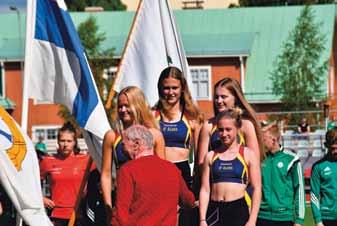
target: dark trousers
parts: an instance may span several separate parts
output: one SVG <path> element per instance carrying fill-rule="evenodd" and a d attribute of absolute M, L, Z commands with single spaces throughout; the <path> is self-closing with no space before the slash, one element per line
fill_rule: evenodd
<path fill-rule="evenodd" d="M 258 218 L 257 221 L 256 226 L 293 226 L 294 223 L 290 221 L 275 221 L 269 220 Z"/>
<path fill-rule="evenodd" d="M 321 220 L 323 221 L 323 225 L 326 226 L 336 226 L 337 224 L 337 220 Z"/>
<path fill-rule="evenodd" d="M 229 202 L 226 202 L 210 201 L 209 206 L 207 212 L 206 218 L 208 226 L 244 226 L 247 222 L 249 218 L 249 209 L 246 202 L 244 198 L 243 198 Z"/>
<path fill-rule="evenodd" d="M 194 219 L 197 217 L 199 216 L 195 216 L 198 212 L 199 211 L 195 208 L 196 209 L 187 209 L 181 208 L 179 211 L 179 216 L 178 223 L 179 221 L 179 226 L 192 226 L 199 225 L 199 222 Z M 174 163 L 178 169 L 179 169 L 184 180 L 187 186 L 191 191 L 192 187 L 192 179 L 190 167 L 187 159 L 186 161 Z"/>
<path fill-rule="evenodd" d="M 54 225 L 55 226 L 67 226 L 69 222 L 69 219 L 61 219 L 57 218 L 53 218 L 51 219 Z"/>
<path fill-rule="evenodd" d="M 191 189 L 192 185 L 192 181 L 191 170 L 187 159 L 186 161 L 173 163 L 177 166 L 176 167 L 181 171 L 181 174 L 188 188 Z"/>

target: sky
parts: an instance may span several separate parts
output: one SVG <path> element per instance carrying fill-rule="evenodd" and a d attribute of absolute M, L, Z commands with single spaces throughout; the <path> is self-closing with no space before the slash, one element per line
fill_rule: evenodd
<path fill-rule="evenodd" d="M 9 6 L 16 6 L 21 12 L 25 12 L 26 4 L 27 0 L 0 0 L 0 13 L 9 12 L 10 12 Z"/>

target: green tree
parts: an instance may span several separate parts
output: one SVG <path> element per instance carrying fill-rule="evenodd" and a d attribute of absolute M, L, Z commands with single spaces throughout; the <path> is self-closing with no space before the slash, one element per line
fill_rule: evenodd
<path fill-rule="evenodd" d="M 99 28 L 96 21 L 95 17 L 90 16 L 87 20 L 80 24 L 77 29 L 83 46 L 86 51 L 90 67 L 95 80 L 98 91 L 103 103 L 105 103 L 107 98 L 106 93 L 110 91 L 112 84 L 114 78 L 103 78 L 104 70 L 108 69 L 114 65 L 113 54 L 113 50 L 112 48 L 104 50 L 101 48 L 102 42 L 106 40 L 105 33 L 99 32 Z M 61 117 L 65 119 L 65 121 L 69 121 L 76 125 L 75 120 L 65 106 L 61 106 L 60 110 L 58 114 Z"/>
<path fill-rule="evenodd" d="M 275 95 L 279 96 L 284 104 L 286 110 L 307 110 L 313 107 L 315 102 L 322 99 L 322 81 L 327 72 L 328 61 L 321 62 L 317 59 L 321 59 L 321 55 L 325 48 L 324 45 L 326 41 L 325 35 L 320 32 L 320 27 L 321 23 L 316 23 L 314 20 L 314 14 L 310 6 L 305 6 L 301 12 L 294 29 L 290 33 L 288 38 L 283 44 L 282 51 L 278 56 L 275 62 L 273 71 L 271 73 L 272 87 L 272 91 Z"/>
<path fill-rule="evenodd" d="M 271 6 L 290 5 L 296 5 L 315 4 L 323 4 L 334 3 L 334 0 L 239 0 L 239 5 L 243 7 L 250 6 Z"/>
<path fill-rule="evenodd" d="M 84 8 L 87 6 L 98 6 L 103 7 L 103 9 L 107 11 L 118 10 L 126 10 L 126 5 L 125 5 L 120 1 L 122 0 L 65 0 L 67 6 L 70 11 L 84 11 Z"/>

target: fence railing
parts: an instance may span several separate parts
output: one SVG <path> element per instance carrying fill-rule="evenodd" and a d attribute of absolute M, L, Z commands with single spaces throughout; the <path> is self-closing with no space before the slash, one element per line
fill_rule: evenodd
<path fill-rule="evenodd" d="M 281 142 L 284 147 L 290 149 L 294 150 L 298 155 L 300 157 L 306 157 L 310 156 L 317 157 L 321 157 L 325 154 L 324 153 L 325 130 L 316 130 L 315 132 L 311 133 L 303 134 L 299 134 L 295 133 L 292 131 L 287 131 L 282 135 Z"/>

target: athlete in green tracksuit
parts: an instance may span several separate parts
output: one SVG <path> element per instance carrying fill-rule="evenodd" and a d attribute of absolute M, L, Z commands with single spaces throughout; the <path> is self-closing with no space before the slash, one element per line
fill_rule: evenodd
<path fill-rule="evenodd" d="M 328 151 L 327 155 L 317 162 L 316 162 L 312 168 L 311 181 L 310 179 L 311 191 L 311 205 L 314 219 L 317 226 L 337 226 L 337 129 L 334 128 L 326 133 L 326 141 L 325 146 L 327 147 Z"/>
<path fill-rule="evenodd" d="M 268 151 L 267 155 L 261 165 L 262 179 L 262 198 L 260 206 L 260 210 L 258 215 L 257 226 L 273 226 L 271 225 L 286 226 L 303 225 L 305 214 L 305 201 L 304 180 L 300 161 L 296 154 L 290 151 L 284 150 L 279 144 L 280 134 L 279 129 L 275 123 L 263 128 L 263 142 Z"/>

